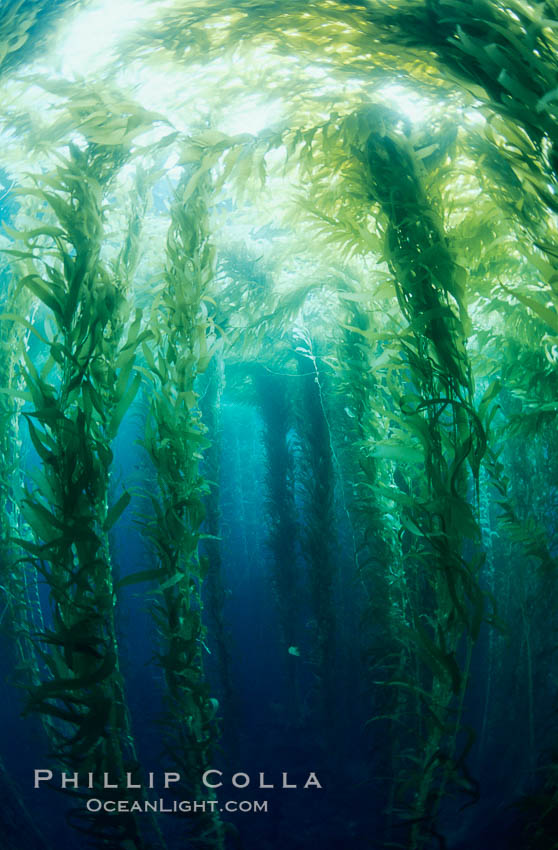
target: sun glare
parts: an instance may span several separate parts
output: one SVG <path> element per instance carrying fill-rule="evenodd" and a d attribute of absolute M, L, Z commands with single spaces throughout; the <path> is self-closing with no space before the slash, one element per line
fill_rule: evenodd
<path fill-rule="evenodd" d="M 59 60 L 61 73 L 66 76 L 85 75 L 98 71 L 111 60 L 113 48 L 121 39 L 154 14 L 154 6 L 143 0 L 119 0 L 115 2 L 105 0 L 91 9 L 76 15 L 61 33 L 59 46 L 56 52 Z"/>
<path fill-rule="evenodd" d="M 425 118 L 432 108 L 431 103 L 403 86 L 396 83 L 390 83 L 382 87 L 381 94 L 385 97 L 387 105 L 392 104 L 412 122 L 417 124 L 423 122 Z"/>

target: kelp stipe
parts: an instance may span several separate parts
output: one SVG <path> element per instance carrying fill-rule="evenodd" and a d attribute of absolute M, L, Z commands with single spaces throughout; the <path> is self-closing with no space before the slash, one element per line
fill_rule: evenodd
<path fill-rule="evenodd" d="M 204 557 L 208 560 L 203 592 L 208 633 L 217 657 L 217 673 L 220 690 L 220 709 L 219 714 L 222 719 L 222 734 L 224 745 L 230 754 L 236 754 L 238 750 L 237 725 L 237 708 L 231 673 L 231 655 L 230 636 L 226 626 L 224 609 L 227 591 L 222 569 L 220 494 L 220 480 L 222 447 L 221 400 L 225 384 L 225 368 L 221 352 L 216 351 L 206 371 L 204 384 L 200 391 L 200 409 L 203 421 L 211 438 L 211 444 L 205 449 L 203 469 L 209 487 L 205 499 L 205 518 L 203 540 Z"/>
<path fill-rule="evenodd" d="M 298 414 L 296 424 L 299 447 L 299 487 L 301 494 L 303 524 L 300 533 L 313 626 L 309 646 L 317 679 L 315 699 L 317 707 L 314 713 L 320 720 L 319 726 L 326 740 L 336 738 L 336 685 L 332 673 L 336 666 L 337 641 L 336 636 L 336 569 L 334 557 L 336 538 L 334 501 L 335 479 L 330 432 L 323 401 L 315 342 L 301 331 L 297 339 L 297 376 Z M 334 764 L 341 755 L 334 751 L 327 754 Z"/>
<path fill-rule="evenodd" d="M 166 763 L 175 765 L 181 777 L 180 787 L 194 800 L 213 799 L 202 783 L 202 775 L 211 765 L 211 754 L 216 738 L 216 700 L 212 698 L 204 675 L 205 627 L 203 622 L 201 586 L 208 569 L 207 561 L 199 557 L 198 547 L 209 486 L 200 473 L 200 460 L 209 444 L 199 410 L 194 381 L 209 365 L 215 338 L 205 299 L 214 271 L 214 253 L 209 238 L 207 204 L 210 182 L 199 174 L 181 177 L 173 201 L 166 248 L 166 264 L 161 288 L 152 311 L 150 325 L 153 341 L 142 348 L 153 382 L 144 444 L 156 472 L 158 492 L 150 495 L 154 519 L 144 528 L 155 553 L 156 566 L 144 574 L 130 576 L 130 581 L 150 579 L 158 582 L 152 610 L 162 644 L 157 658 L 166 678 L 166 714 L 163 728 Z M 217 809 L 190 814 L 188 832 L 195 845 L 213 850 L 223 847 L 224 831 Z"/>
<path fill-rule="evenodd" d="M 0 461 L 2 472 L 0 479 L 0 497 L 4 506 L 0 528 L 0 581 L 3 601 L 0 617 L 0 627 L 13 633 L 15 643 L 16 663 L 15 680 L 27 677 L 37 680 L 37 664 L 29 632 L 44 626 L 37 590 L 36 571 L 27 569 L 25 562 L 18 557 L 23 553 L 15 541 L 24 533 L 19 498 L 23 485 L 19 457 L 22 446 L 22 436 L 20 432 L 21 412 L 25 398 L 23 381 L 19 373 L 18 362 L 22 348 L 28 345 L 29 330 L 19 318 L 29 310 L 31 296 L 25 288 L 17 286 L 17 279 L 24 274 L 11 275 L 5 309 L 0 316 L 1 357 L 0 362 L 2 392 L 0 396 Z"/>
<path fill-rule="evenodd" d="M 409 650 L 401 636 L 408 618 L 411 601 L 405 574 L 401 540 L 395 527 L 383 518 L 393 509 L 384 483 L 390 459 L 404 458 L 408 446 L 393 440 L 388 443 L 384 436 L 390 424 L 390 395 L 385 384 L 398 386 L 391 358 L 386 362 L 386 354 L 395 355 L 396 344 L 388 331 L 380 335 L 376 346 L 366 338 L 374 327 L 372 315 L 354 297 L 353 289 L 348 282 L 340 289 L 339 295 L 346 314 L 337 348 L 334 389 L 341 405 L 336 424 L 336 433 L 345 437 L 339 443 L 343 464 L 343 489 L 346 494 L 347 508 L 354 536 L 354 562 L 358 581 L 361 588 L 360 613 L 362 628 L 360 647 L 363 675 L 361 684 L 367 699 L 369 735 L 372 741 L 386 728 L 389 745 L 379 752 L 377 771 L 381 775 L 397 776 L 406 742 L 401 732 L 407 711 L 414 711 L 413 692 L 399 685 L 409 662 Z M 373 791 L 386 813 L 385 838 L 387 847 L 393 838 L 392 830 L 395 813 L 395 782 L 386 787 L 382 782 Z M 392 488 L 397 474 L 390 470 L 387 479 Z"/>
<path fill-rule="evenodd" d="M 103 238 L 103 195 L 117 165 L 122 161 L 122 152 L 90 146 L 83 151 L 73 146 L 54 174 L 37 181 L 37 187 L 26 191 L 49 208 L 55 223 L 39 220 L 35 228 L 19 235 L 27 247 L 18 255 L 34 259 L 35 269 L 19 280 L 41 303 L 50 320 L 50 331 L 37 332 L 43 346 L 43 364 L 40 371 L 24 349 L 21 368 L 31 408 L 24 413 L 41 469 L 33 472 L 34 487 L 26 490 L 21 510 L 35 538 L 17 541 L 49 586 L 52 605 L 52 624 L 36 636 L 36 649 L 42 667 L 41 682 L 27 684 L 27 709 L 48 718 L 53 758 L 68 771 L 92 771 L 98 782 L 105 771 L 124 779 L 127 770 L 134 772 L 137 766 L 119 668 L 114 619 L 114 585 L 107 533 L 130 501 L 125 492 L 115 504 L 109 506 L 108 491 L 112 455 L 110 444 L 140 384 L 132 369 L 142 316 L 138 311 L 129 325 L 125 294 L 111 280 L 99 257 Z M 100 846 L 119 848 L 125 846 L 144 847 L 135 817 L 91 816 L 80 807 L 70 811 L 71 822 Z M 68 789 L 68 793 L 80 802 L 84 792 Z M 107 799 L 107 791 L 97 787 L 98 797 Z"/>
<path fill-rule="evenodd" d="M 285 672 L 289 696 L 287 722 L 296 724 L 302 722 L 298 665 L 296 656 L 291 653 L 301 644 L 300 596 L 302 588 L 297 563 L 297 530 L 295 504 L 293 447 L 290 433 L 293 423 L 291 392 L 292 378 L 280 372 L 278 368 L 256 365 L 253 369 L 253 378 L 257 394 L 257 400 L 264 426 L 263 435 L 266 463 L 266 502 L 269 529 L 268 542 L 272 560 L 272 577 L 278 610 L 284 656 Z"/>
<path fill-rule="evenodd" d="M 472 541 L 479 551 L 480 544 L 474 509 L 470 505 L 464 464 L 469 460 L 476 481 L 486 441 L 480 420 L 472 407 L 472 389 L 462 330 L 460 285 L 440 227 L 423 193 L 411 151 L 405 140 L 386 128 L 383 134 L 372 130 L 365 147 L 372 196 L 377 199 L 386 218 L 386 256 L 394 275 L 399 303 L 413 330 L 404 353 L 411 379 L 411 391 L 401 397 L 400 406 L 424 450 L 425 490 L 421 493 L 409 482 L 414 499 L 405 511 L 410 542 L 406 573 L 415 589 L 409 639 L 416 647 L 417 670 L 425 665 L 416 684 L 422 688 L 431 718 L 437 719 L 426 733 L 417 794 L 412 802 L 409 847 L 425 847 L 436 830 L 437 813 L 448 782 L 459 771 L 468 747 L 458 752 L 462 708 L 468 680 L 471 654 L 484 614 L 484 598 L 478 584 L 478 571 L 483 561 L 478 553 L 465 560 L 465 542 Z M 413 572 L 420 565 L 427 570 L 424 579 Z M 421 606 L 427 606 L 421 618 Z"/>

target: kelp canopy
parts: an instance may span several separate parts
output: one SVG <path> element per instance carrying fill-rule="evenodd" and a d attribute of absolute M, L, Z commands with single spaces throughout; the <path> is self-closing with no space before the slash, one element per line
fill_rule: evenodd
<path fill-rule="evenodd" d="M 289 846 L 335 846 L 337 828 L 346 847 L 498 847 L 489 827 L 496 807 L 513 803 L 518 847 L 553 848 L 558 799 L 555 720 L 558 581 L 556 558 L 558 363 L 558 4 L 469 0 L 371 0 L 126 1 L 115 4 L 9 0 L 0 9 L 0 102 L 3 313 L 0 317 L 1 591 L 25 711 L 40 718 L 51 758 L 60 770 L 141 777 L 126 655 L 126 612 L 138 595 L 151 610 L 154 650 L 150 663 L 160 691 L 159 742 L 164 765 L 181 773 L 181 794 L 202 799 L 201 776 L 222 750 L 229 759 L 242 742 L 242 712 L 235 703 L 235 674 L 245 649 L 228 638 L 228 594 L 238 597 L 250 582 L 227 565 L 227 523 L 240 523 L 247 557 L 249 492 L 231 411 L 249 406 L 261 429 L 257 450 L 264 458 L 261 568 L 272 586 L 276 644 L 285 734 L 309 741 L 329 777 L 345 776 L 345 796 L 374 814 L 330 827 L 331 844 L 308 825 Z M 173 835 L 155 818 L 86 813 L 82 791 L 68 788 L 70 825 L 85 832 L 92 846 L 129 850 L 172 847 Z M 211 806 L 182 826 L 192 847 L 224 848 L 241 839 Z M 113 473 L 129 440 L 141 443 L 141 480 L 135 490 Z M 131 532 L 145 542 L 142 569 L 127 561 L 117 542 Z M 341 764 L 357 762 L 351 784 Z"/>

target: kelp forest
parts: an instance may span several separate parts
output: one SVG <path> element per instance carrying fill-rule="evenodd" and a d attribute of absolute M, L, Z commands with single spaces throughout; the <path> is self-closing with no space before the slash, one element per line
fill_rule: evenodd
<path fill-rule="evenodd" d="M 0 645 L 0 845 L 3 850 L 548 850 L 558 847 L 558 11 L 557 0 L 113 0 L 2 0 L 0 7 Z"/>

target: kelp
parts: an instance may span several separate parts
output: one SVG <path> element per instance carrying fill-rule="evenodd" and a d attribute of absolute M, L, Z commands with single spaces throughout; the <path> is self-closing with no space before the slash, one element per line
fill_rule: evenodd
<path fill-rule="evenodd" d="M 410 759 L 409 768 L 419 788 L 408 813 L 405 790 L 396 802 L 402 819 L 411 821 L 407 840 L 412 847 L 425 846 L 435 828 L 436 811 L 448 781 L 464 758 L 455 754 L 472 646 L 484 616 L 484 602 L 477 576 L 483 560 L 479 551 L 468 564 L 463 555 L 469 540 L 479 547 L 478 529 L 464 465 L 470 464 L 471 484 L 478 482 L 479 466 L 487 444 L 484 429 L 473 404 L 473 387 L 465 347 L 465 329 L 468 325 L 462 295 L 462 273 L 448 249 L 440 221 L 428 199 L 421 178 L 423 168 L 397 117 L 381 107 L 357 114 L 352 122 L 348 118 L 341 126 L 349 152 L 357 164 L 349 167 L 350 187 L 362 180 L 361 197 L 380 204 L 376 225 L 383 236 L 383 254 L 392 273 L 395 292 L 403 316 L 409 323 L 409 332 L 400 334 L 398 357 L 401 374 L 399 385 L 392 386 L 410 446 L 398 448 L 393 435 L 388 446 L 369 447 L 369 454 L 419 468 L 421 477 L 413 481 L 399 473 L 398 489 L 387 490 L 400 513 L 404 536 L 403 574 L 410 590 L 406 618 L 400 624 L 400 637 L 411 665 L 393 685 L 416 688 L 423 696 L 415 711 L 437 719 L 435 724 L 419 722 L 417 733 L 424 759 L 417 775 Z M 324 147 L 323 160 L 343 158 L 342 141 L 332 150 Z M 466 634 L 465 670 L 460 669 L 458 658 Z M 324 195 L 317 198 L 316 206 L 330 200 L 330 188 L 324 185 Z M 401 767 L 402 789 L 412 782 Z M 454 699 L 458 698 L 457 721 L 453 716 Z M 364 244 L 359 225 L 354 237 Z M 352 330 L 367 335 L 357 326 Z"/>
<path fill-rule="evenodd" d="M 166 759 L 179 770 L 182 790 L 196 800 L 207 799 L 209 794 L 202 784 L 202 775 L 209 767 L 216 734 L 216 700 L 212 698 L 204 675 L 205 627 L 202 617 L 202 584 L 210 568 L 207 556 L 200 556 L 198 548 L 209 487 L 200 473 L 200 462 L 208 443 L 194 386 L 197 376 L 205 372 L 211 360 L 215 338 L 204 297 L 214 272 L 213 248 L 209 240 L 207 204 L 208 180 L 199 180 L 194 191 L 189 191 L 193 175 L 184 174 L 175 191 L 166 246 L 166 264 L 162 284 L 153 308 L 150 322 L 153 343 L 144 345 L 143 352 L 153 384 L 150 394 L 150 410 L 146 425 L 145 446 L 156 473 L 158 492 L 151 495 L 153 518 L 144 529 L 154 549 L 157 566 L 145 575 L 133 575 L 124 581 L 148 578 L 158 582 L 152 610 L 162 644 L 157 656 L 166 680 L 166 714 L 164 720 L 164 751 Z M 195 812 L 188 830 L 197 847 L 222 848 L 225 835 L 218 811 Z"/>
<path fill-rule="evenodd" d="M 252 368 L 258 406 L 262 416 L 266 466 L 266 479 L 267 541 L 272 559 L 271 575 L 277 604 L 284 657 L 285 673 L 289 697 L 287 721 L 294 724 L 300 722 L 300 700 L 299 671 L 296 657 L 289 653 L 290 648 L 299 647 L 301 642 L 300 596 L 302 588 L 297 562 L 297 528 L 295 498 L 295 476 L 293 446 L 292 378 L 282 373 L 278 368 L 259 365 Z"/>
<path fill-rule="evenodd" d="M 335 699 L 336 683 L 332 675 L 336 665 L 337 644 L 336 633 L 336 570 L 334 556 L 336 538 L 334 512 L 334 499 L 335 479 L 330 432 L 323 401 L 320 376 L 314 342 L 301 331 L 297 340 L 298 411 L 297 434 L 300 455 L 298 484 L 302 497 L 304 522 L 300 533 L 305 562 L 306 576 L 313 625 L 310 649 L 317 677 L 317 707 L 314 713 L 320 720 L 319 725 L 327 737 L 335 739 Z M 339 758 L 339 754 L 332 752 L 330 757 Z"/>
<path fill-rule="evenodd" d="M 427 731 L 419 764 L 420 776 L 418 789 L 410 812 L 409 847 L 421 847 L 436 830 L 436 813 L 447 784 L 463 756 L 456 757 L 456 749 L 472 648 L 484 616 L 483 595 L 477 581 L 482 559 L 478 553 L 465 560 L 464 549 L 467 539 L 479 547 L 479 533 L 467 486 L 464 466 L 468 461 L 475 482 L 486 444 L 484 429 L 472 404 L 472 385 L 464 342 L 464 320 L 460 281 L 441 227 L 423 192 L 415 159 L 403 138 L 390 130 L 386 120 L 384 132 L 372 130 L 364 148 L 371 194 L 379 202 L 386 219 L 386 258 L 394 276 L 398 302 L 413 331 L 404 345 L 404 357 L 409 367 L 410 391 L 400 398 L 400 406 L 422 446 L 424 462 L 423 494 L 410 483 L 404 489 L 414 497 L 403 512 L 409 540 L 405 571 L 415 585 L 409 634 L 421 665 L 425 665 L 426 678 L 415 683 L 428 693 L 426 708 L 440 720 Z M 426 571 L 425 581 L 412 573 L 414 563 Z M 457 700 L 456 718 L 449 718 L 454 696 Z M 466 647 L 461 667 L 457 654 L 463 643 Z M 425 616 L 421 619 L 421 605 L 426 605 Z"/>
<path fill-rule="evenodd" d="M 3 589 L 4 605 L 1 621 L 5 628 L 12 629 L 16 639 L 18 659 L 17 663 L 21 670 L 34 668 L 32 652 L 25 636 L 25 629 L 28 613 L 33 617 L 34 601 L 26 589 L 29 578 L 20 563 L 19 568 L 13 568 L 17 557 L 12 538 L 17 537 L 21 519 L 18 497 L 22 484 L 19 467 L 18 456 L 22 444 L 19 429 L 21 410 L 23 406 L 24 389 L 17 368 L 18 353 L 23 345 L 28 343 L 29 330 L 18 320 L 18 313 L 27 311 L 29 298 L 27 293 L 23 292 L 11 277 L 7 288 L 6 309 L 0 320 L 0 335 L 3 357 L 1 362 L 2 374 L 0 382 L 3 391 L 0 397 L 0 411 L 1 433 L 0 455 L 2 467 L 0 494 L 4 508 L 0 533 L 1 585 Z"/>
<path fill-rule="evenodd" d="M 307 601 L 299 592 L 306 558 L 316 630 L 314 649 L 332 714 L 344 703 L 334 688 L 342 679 L 333 646 L 336 619 L 330 534 L 341 512 L 355 563 L 354 586 L 343 571 L 339 578 L 361 614 L 362 684 L 369 735 L 379 753 L 372 763 L 389 769 L 385 846 L 443 847 L 454 802 L 475 801 L 480 791 L 467 763 L 489 761 L 497 734 L 497 693 L 511 677 L 501 656 L 516 653 L 525 689 L 526 743 L 516 748 L 526 786 L 533 781 L 534 749 L 548 750 L 541 796 L 532 793 L 533 846 L 547 844 L 556 803 L 555 758 L 534 699 L 538 682 L 548 701 L 557 691 L 549 660 L 556 644 L 535 627 L 537 617 L 551 619 L 555 595 L 554 481 L 558 318 L 556 263 L 556 4 L 451 0 L 384 3 L 376 0 L 189 2 L 154 5 L 154 19 L 122 46 L 121 58 L 88 88 L 36 73 L 26 78 L 47 90 L 53 121 L 32 123 L 13 79 L 2 120 L 23 160 L 67 145 L 57 172 L 38 176 L 27 194 L 36 214 L 11 253 L 22 289 L 3 328 L 1 421 L 12 429 L 27 424 L 36 473 L 23 493 L 12 488 L 19 475 L 8 441 L 1 442 L 2 496 L 14 505 L 1 542 L 24 547 L 33 571 L 14 564 L 10 603 L 24 596 L 23 578 L 38 570 L 50 585 L 54 614 L 44 623 L 29 617 L 38 636 L 28 708 L 47 716 L 61 761 L 123 759 L 124 703 L 112 611 L 114 589 L 109 534 L 129 505 L 126 491 L 108 503 L 111 446 L 145 377 L 147 416 L 145 445 L 157 477 L 145 530 L 154 554 L 149 569 L 123 579 L 119 587 L 148 579 L 166 691 L 165 748 L 192 794 L 219 736 L 203 660 L 206 645 L 219 646 L 224 678 L 226 652 L 219 568 L 215 398 L 201 421 L 199 391 L 218 334 L 225 364 L 243 377 L 236 392 L 261 413 L 267 464 L 268 530 L 285 663 L 297 671 Z M 98 253 L 111 178 L 133 150 L 142 163 L 125 236 Z M 11 29 L 0 71 L 10 71 L 36 47 L 35 15 L 45 4 L 15 2 L 0 13 L 0 28 Z M 158 113 L 114 87 L 126 77 L 123 64 L 189 80 L 174 104 L 162 86 Z M 281 115 L 258 134 L 228 132 L 226 123 L 249 89 Z M 137 260 L 169 220 L 165 271 L 152 280 Z M 201 817 L 190 836 L 208 846 L 223 846 L 222 824 Z M 475 743 L 475 693 L 469 685 L 488 660 L 488 680 Z M 305 470 L 298 554 L 293 459 Z M 519 624 L 513 637 L 493 631 L 500 618 Z M 198 554 L 205 517 L 209 561 Z M 19 378 L 13 374 L 11 345 L 21 359 Z M 157 202 L 149 206 L 147 186 L 157 186 Z M 152 308 L 148 328 L 136 307 Z M 219 254 L 217 265 L 208 240 L 210 228 Z M 170 168 L 168 188 L 156 181 Z M 333 479 L 344 495 L 333 501 Z M 117 847 L 125 832 L 107 837 Z"/>
<path fill-rule="evenodd" d="M 17 850 L 21 843 L 22 830 L 25 830 L 26 834 L 31 836 L 37 850 L 50 850 L 49 845 L 43 836 L 39 827 L 32 816 L 25 802 L 14 785 L 4 763 L 0 761 L 0 778 L 3 798 L 5 802 L 5 808 L 0 829 L 3 844 L 6 850 Z"/>
<path fill-rule="evenodd" d="M 368 729 L 372 742 L 379 733 L 380 724 L 384 726 L 390 743 L 378 756 L 377 775 L 397 775 L 406 742 L 400 732 L 406 712 L 413 711 L 413 694 L 408 688 L 384 687 L 389 682 L 400 682 L 409 664 L 410 649 L 400 637 L 409 616 L 411 601 L 405 574 L 400 536 L 393 524 L 385 521 L 385 516 L 391 516 L 392 505 L 388 494 L 381 489 L 390 450 L 381 437 L 390 426 L 391 394 L 387 388 L 397 379 L 392 359 L 386 357 L 395 344 L 387 338 L 369 342 L 363 337 L 381 322 L 378 309 L 373 313 L 367 302 L 355 297 L 354 282 L 346 281 L 340 288 L 339 296 L 345 315 L 335 363 L 335 389 L 340 409 L 335 420 L 334 431 L 342 458 L 342 481 L 354 542 L 354 563 L 361 591 L 360 612 L 362 627 L 360 646 L 364 691 L 369 712 Z M 378 783 L 372 788 L 387 814 L 384 839 L 389 843 L 393 838 L 395 784 Z M 413 450 L 403 443 L 391 446 L 393 459 L 412 457 Z M 389 476 L 390 486 L 394 486 L 397 474 L 394 470 Z M 373 440 L 374 451 L 369 450 Z"/>
<path fill-rule="evenodd" d="M 207 569 L 204 588 L 205 609 L 208 621 L 208 636 L 215 649 L 220 689 L 220 711 L 223 727 L 223 738 L 231 750 L 235 752 L 237 737 L 237 712 L 231 673 L 231 660 L 230 637 L 225 621 L 226 582 L 223 573 L 223 560 L 221 536 L 220 483 L 222 448 L 221 401 L 225 385 L 225 370 L 222 355 L 215 353 L 205 374 L 205 385 L 201 393 L 200 404 L 202 420 L 212 437 L 211 445 L 205 449 L 203 470 L 209 485 L 209 491 L 206 495 L 203 546 L 207 560 Z"/>
<path fill-rule="evenodd" d="M 111 507 L 108 500 L 112 453 L 110 444 L 139 385 L 132 372 L 136 348 L 141 339 L 139 310 L 130 324 L 125 288 L 111 279 L 99 256 L 103 239 L 103 197 L 121 153 L 91 147 L 81 150 L 73 145 L 54 173 L 38 180 L 29 193 L 43 202 L 53 218 L 42 217 L 34 228 L 18 235 L 26 247 L 14 254 L 32 259 L 34 268 L 17 281 L 41 302 L 42 334 L 35 319 L 34 328 L 42 344 L 41 358 L 32 359 L 24 348 L 20 365 L 29 405 L 23 412 L 40 469 L 35 472 L 33 485 L 26 487 L 20 509 L 34 537 L 18 540 L 27 560 L 46 579 L 52 602 L 51 625 L 33 636 L 42 671 L 41 680 L 27 683 L 27 711 L 36 712 L 48 719 L 53 757 L 67 770 L 89 769 L 98 779 L 105 770 L 124 778 L 126 771 L 136 772 L 137 765 L 119 666 L 114 617 L 114 578 L 106 534 L 130 501 L 126 492 Z M 143 846 L 134 817 L 89 817 L 78 808 L 69 816 L 102 846 Z M 78 800 L 82 793 L 69 791 Z"/>
<path fill-rule="evenodd" d="M 34 55 L 44 44 L 52 34 L 57 19 L 75 5 L 85 5 L 86 0 L 6 0 L 0 12 L 0 40 L 2 44 L 0 51 L 0 74 L 4 74 L 33 59 Z"/>

